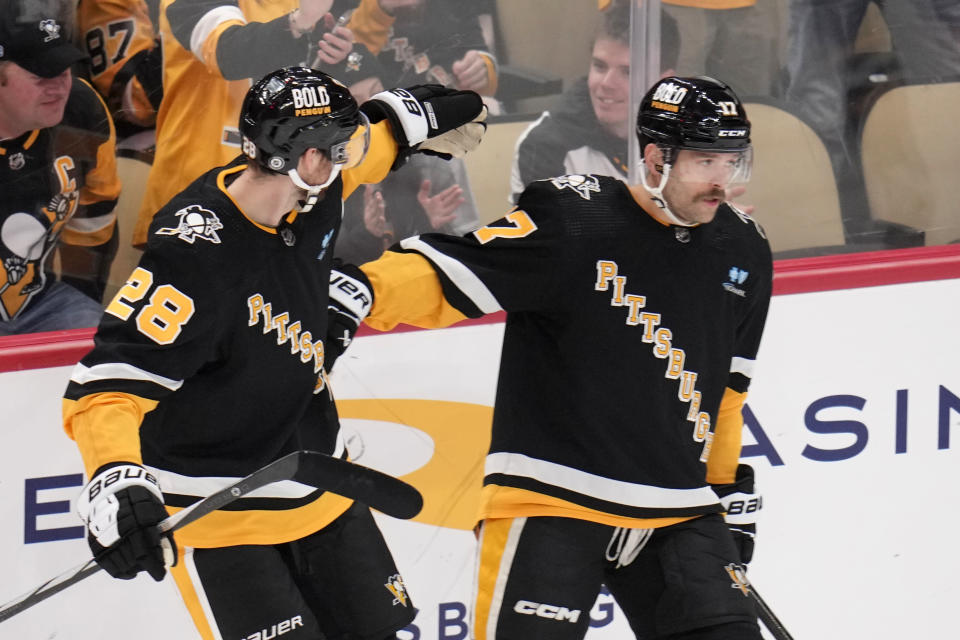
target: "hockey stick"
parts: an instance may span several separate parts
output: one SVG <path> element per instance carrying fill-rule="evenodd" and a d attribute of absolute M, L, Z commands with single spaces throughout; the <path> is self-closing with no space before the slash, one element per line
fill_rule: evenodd
<path fill-rule="evenodd" d="M 283 480 L 293 480 L 356 500 L 394 517 L 405 519 L 415 516 L 422 508 L 422 497 L 415 488 L 396 478 L 370 468 L 313 451 L 297 451 L 284 456 L 225 488 L 215 492 L 191 506 L 167 518 L 156 526 L 161 533 L 173 532 L 226 505 L 266 485 Z M 101 570 L 93 558 L 80 565 L 45 582 L 32 591 L 0 607 L 0 623 Z"/>
<path fill-rule="evenodd" d="M 759 618 L 775 640 L 793 640 L 793 638 L 760 595 L 747 577 L 745 565 L 730 563 L 725 568 L 732 581 L 732 587 L 740 589 L 744 596 L 752 598 L 757 606 Z"/>
<path fill-rule="evenodd" d="M 759 617 L 765 627 L 776 640 L 793 640 L 793 636 L 789 633 L 767 604 L 752 585 L 750 587 L 750 595 L 754 600 L 758 608 Z"/>

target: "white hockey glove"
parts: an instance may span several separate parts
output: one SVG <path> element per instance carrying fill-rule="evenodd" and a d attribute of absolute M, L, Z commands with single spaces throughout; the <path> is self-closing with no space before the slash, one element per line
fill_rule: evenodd
<path fill-rule="evenodd" d="M 154 580 L 159 581 L 165 577 L 166 567 L 176 565 L 176 548 L 172 534 L 161 534 L 155 526 L 168 517 L 156 478 L 139 465 L 131 463 L 115 463 L 99 468 L 82 492 L 76 508 L 88 531 L 88 543 L 97 563 L 114 578 L 132 579 L 141 571 L 147 571 Z"/>
<path fill-rule="evenodd" d="M 327 340 L 325 342 L 324 361 L 327 372 L 331 371 L 335 362 L 348 347 L 364 318 L 369 314 L 373 301 L 373 293 L 368 279 L 364 273 L 354 265 L 344 264 L 335 264 L 330 273 Z"/>
<path fill-rule="evenodd" d="M 726 513 L 725 518 L 739 552 L 742 564 L 747 564 L 751 561 L 754 549 L 757 517 L 762 507 L 762 497 L 754 491 L 754 473 L 751 466 L 744 464 L 740 464 L 737 470 L 735 483 L 720 485 L 713 485 L 713 489 L 718 495 Z"/>
<path fill-rule="evenodd" d="M 453 157 L 461 157 L 479 144 L 485 131 L 487 110 L 478 93 L 471 91 L 453 89 L 434 84 L 412 86 L 406 89 L 396 88 L 378 93 L 360 107 L 372 124 L 387 118 L 400 148 L 394 170 L 402 165 L 412 153 L 420 152 L 441 157 L 448 160 Z"/>

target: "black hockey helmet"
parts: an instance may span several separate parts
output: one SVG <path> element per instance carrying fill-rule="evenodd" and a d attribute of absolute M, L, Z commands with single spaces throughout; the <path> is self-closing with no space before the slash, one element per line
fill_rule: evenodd
<path fill-rule="evenodd" d="M 651 142 L 665 148 L 686 149 L 715 152 L 732 152 L 750 149 L 750 123 L 740 100 L 728 85 L 709 77 L 668 77 L 657 82 L 644 96 L 638 112 L 636 129 L 641 151 Z"/>
<path fill-rule="evenodd" d="M 338 169 L 356 166 L 362 160 L 369 142 L 369 124 L 346 86 L 323 72 L 303 67 L 287 67 L 267 74 L 248 90 L 241 109 L 239 129 L 243 139 L 243 152 L 265 169 L 279 173 L 295 172 L 300 157 L 307 149 L 316 148 L 324 152 Z"/>

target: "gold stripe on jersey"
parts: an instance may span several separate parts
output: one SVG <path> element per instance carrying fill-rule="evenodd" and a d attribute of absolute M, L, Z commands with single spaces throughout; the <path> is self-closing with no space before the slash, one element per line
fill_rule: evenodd
<path fill-rule="evenodd" d="M 743 420 L 742 411 L 747 394 L 734 391 L 727 387 L 719 406 L 710 455 L 707 460 L 707 481 L 712 484 L 726 484 L 735 482 L 742 441 Z"/>
<path fill-rule="evenodd" d="M 616 527 L 639 528 L 658 528 L 689 520 L 698 516 L 665 517 L 657 518 L 638 518 L 616 515 L 588 508 L 575 503 L 529 490 L 492 484 L 486 484 L 481 491 L 481 505 L 478 520 L 505 518 L 549 516 L 580 519 Z"/>
<path fill-rule="evenodd" d="M 22 146 L 22 149 L 25 151 L 29 149 L 36 141 L 39 136 L 41 130 L 33 130 L 26 140 Z M 0 141 L 0 156 L 6 155 L 7 151 L 5 147 L 2 144 L 3 141 Z"/>
<path fill-rule="evenodd" d="M 525 520 L 516 521 L 512 518 L 486 520 L 483 524 L 480 536 L 479 560 L 477 568 L 476 587 L 476 596 L 473 625 L 475 640 L 484 640 L 495 635 L 495 629 L 487 629 L 491 616 L 491 609 L 495 599 L 498 608 L 503 596 L 503 585 L 498 589 L 498 580 L 502 569 L 508 570 L 513 558 L 508 558 L 504 568 L 504 554 L 508 553 L 511 557 L 516 545 L 516 535 L 510 536 L 515 524 L 520 531 Z M 509 544 L 513 537 L 513 545 Z M 502 580 L 506 581 L 506 574 Z"/>
<path fill-rule="evenodd" d="M 215 511 L 176 532 L 175 537 L 179 544 L 199 548 L 214 548 L 241 545 L 266 545 L 281 544 L 305 537 L 325 527 L 345 512 L 352 504 L 353 500 L 331 493 L 324 493 L 316 500 L 299 508 L 274 510 L 221 510 Z M 172 515 L 182 509 L 168 506 L 168 510 Z"/>
<path fill-rule="evenodd" d="M 140 451 L 139 428 L 144 415 L 156 407 L 156 401 L 124 393 L 99 393 L 82 397 L 78 400 L 62 399 L 65 432 L 78 444 L 88 479 L 100 467 L 107 463 L 124 461 L 141 464 L 142 460 Z"/>
<path fill-rule="evenodd" d="M 421 254 L 385 252 L 380 258 L 361 267 L 371 282 L 372 289 L 376 292 L 372 309 L 365 322 L 374 329 L 387 332 L 400 323 L 426 328 L 446 327 L 467 317 L 448 303 L 443 293 L 439 278 L 430 263 Z"/>
<path fill-rule="evenodd" d="M 204 39 L 198 53 L 195 49 L 194 54 L 201 59 L 208 69 L 215 70 L 218 75 L 223 78 L 222 73 L 219 67 L 217 57 L 217 47 L 219 39 L 223 32 L 227 29 L 234 26 L 242 26 L 247 23 L 240 19 L 230 19 L 219 23 L 215 28 L 210 31 Z"/>
<path fill-rule="evenodd" d="M 343 186 L 342 199 L 346 200 L 360 184 L 368 183 L 373 184 L 378 183 L 386 177 L 397 156 L 399 147 L 388 123 L 384 120 L 371 126 L 369 149 L 363 161 L 357 166 L 342 173 Z"/>
<path fill-rule="evenodd" d="M 206 598 L 197 589 L 198 585 L 202 589 L 199 579 L 195 579 L 196 571 L 192 556 L 193 548 L 185 548 L 178 542 L 178 561 L 176 565 L 170 568 L 170 572 L 192 619 L 203 640 L 217 640 L 218 636 L 214 633 L 211 623 L 216 624 Z"/>

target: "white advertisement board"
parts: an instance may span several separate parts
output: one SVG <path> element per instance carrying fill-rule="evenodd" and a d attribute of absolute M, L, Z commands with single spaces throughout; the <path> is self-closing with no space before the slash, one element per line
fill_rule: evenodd
<path fill-rule="evenodd" d="M 960 444 L 960 370 L 954 362 L 960 352 L 960 279 L 775 296 L 745 414 L 744 459 L 755 467 L 764 504 L 750 576 L 760 592 L 797 640 L 867 638 L 874 640 L 953 637 L 955 626 L 952 605 L 960 596 L 960 559 L 952 547 L 960 495 L 956 474 Z M 424 493 L 425 509 L 413 522 L 377 516 L 419 611 L 415 624 L 399 634 L 403 639 L 460 640 L 467 637 L 475 539 L 471 533 L 495 388 L 502 323 L 359 337 L 338 364 L 332 381 L 354 459 L 408 480 Z M 60 398 L 71 367 L 0 373 L 0 401 L 5 409 L 0 444 L 0 603 L 6 602 L 89 558 L 73 508 L 82 481 L 80 457 L 60 426 Z M 145 575 L 127 583 L 101 573 L 0 624 L 0 638 L 78 640 L 198 638 L 170 579 L 158 585 Z M 609 596 L 602 595 L 591 613 L 590 640 L 633 637 Z"/>

